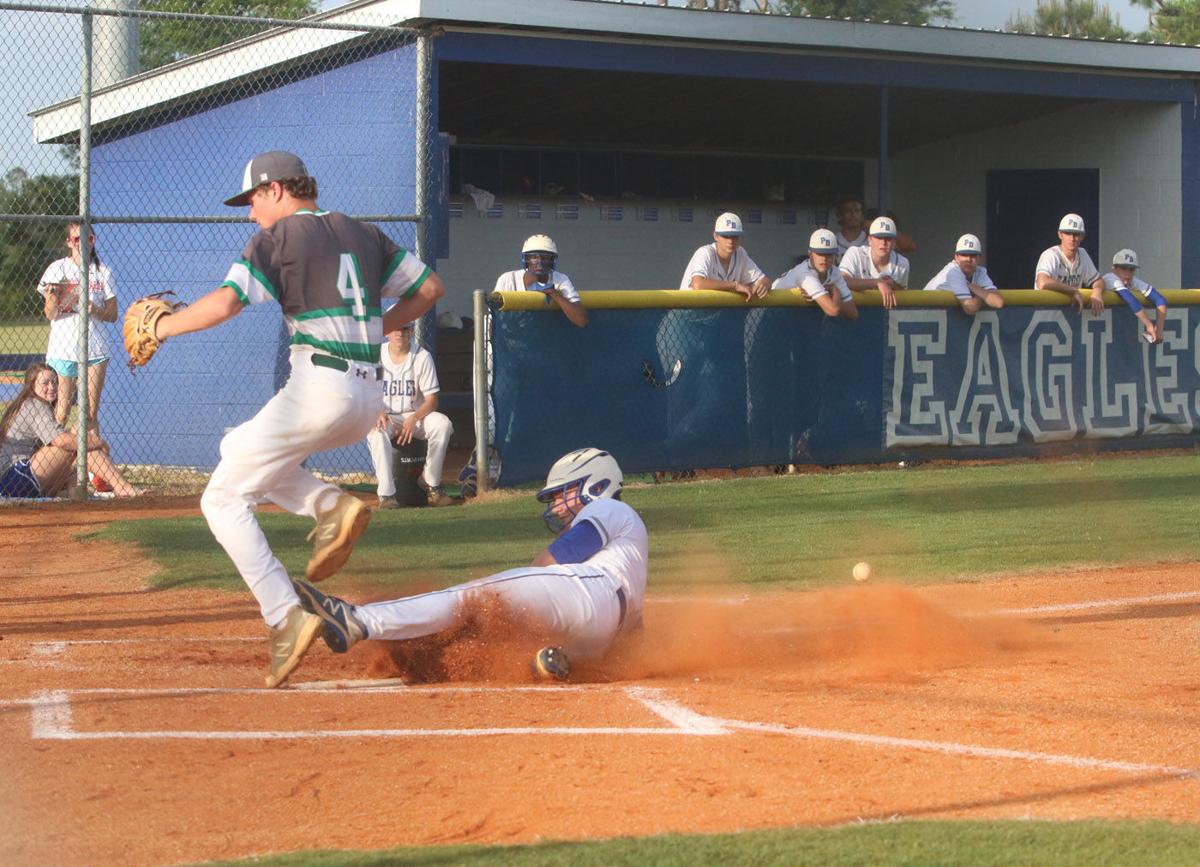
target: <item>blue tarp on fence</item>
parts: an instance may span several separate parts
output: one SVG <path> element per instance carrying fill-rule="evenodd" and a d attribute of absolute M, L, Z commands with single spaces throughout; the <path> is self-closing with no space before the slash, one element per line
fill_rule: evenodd
<path fill-rule="evenodd" d="M 1195 443 L 1200 403 L 1196 326 L 1189 307 L 1170 310 L 1164 344 L 1155 347 L 1139 339 L 1137 320 L 1123 307 L 1106 309 L 1099 318 L 1064 308 L 1014 307 L 970 317 L 953 308 L 883 310 L 865 307 L 856 323 L 830 319 L 811 307 L 592 310 L 587 329 L 574 329 L 561 315 L 499 310 L 493 317 L 495 443 L 502 457 L 501 485 L 541 479 L 555 456 L 587 444 L 612 450 L 627 472 L 800 463 L 837 464 L 942 456 L 973 457 L 1036 454 L 1071 440 L 1089 440 L 1092 448 L 1160 447 Z"/>

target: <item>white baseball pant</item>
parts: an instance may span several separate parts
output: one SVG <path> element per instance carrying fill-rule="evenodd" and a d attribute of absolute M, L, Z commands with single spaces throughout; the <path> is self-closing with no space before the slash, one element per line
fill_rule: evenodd
<path fill-rule="evenodd" d="M 581 564 L 517 568 L 441 590 L 391 601 L 355 606 L 355 616 L 366 627 L 369 639 L 404 640 L 434 634 L 454 625 L 462 608 L 472 600 L 489 596 L 498 597 L 510 610 L 553 635 L 562 645 L 569 657 L 581 659 L 601 658 L 619 632 L 627 613 L 628 602 L 620 581 L 597 568 Z"/>
<path fill-rule="evenodd" d="M 427 486 L 440 488 L 445 458 L 453 428 L 448 416 L 438 412 L 430 412 L 414 426 L 414 438 L 428 442 L 423 476 Z M 395 495 L 396 489 L 392 469 L 395 450 L 386 432 L 375 427 L 367 435 L 367 442 L 377 481 L 377 494 L 382 497 Z M 390 415 L 390 419 L 398 426 L 406 415 Z"/>
<path fill-rule="evenodd" d="M 293 513 L 313 517 L 334 507 L 340 489 L 315 477 L 300 465 L 310 454 L 360 442 L 379 417 L 379 389 L 375 365 L 350 362 L 346 372 L 313 365 L 307 352 L 293 352 L 291 374 L 285 386 L 251 419 L 230 431 L 220 442 L 221 459 L 201 498 L 201 509 L 215 538 L 222 545 L 260 606 L 266 625 L 276 627 L 291 607 L 301 605 L 286 570 L 272 552 L 254 514 L 257 504 L 268 500 Z"/>

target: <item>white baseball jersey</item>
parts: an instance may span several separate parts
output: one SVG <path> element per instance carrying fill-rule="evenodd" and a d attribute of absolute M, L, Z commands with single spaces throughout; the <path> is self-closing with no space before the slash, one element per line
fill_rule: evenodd
<path fill-rule="evenodd" d="M 440 387 L 433 359 L 427 350 L 417 347 L 409 352 L 402 362 L 392 361 L 389 344 L 384 344 L 381 353 L 383 376 L 381 383 L 385 411 L 390 415 L 396 416 L 405 415 L 417 409 L 427 396 L 439 392 Z"/>
<path fill-rule="evenodd" d="M 1088 253 L 1082 246 L 1078 248 L 1075 261 L 1069 262 L 1058 245 L 1043 251 L 1037 264 L 1036 273 L 1043 273 L 1064 284 L 1077 289 L 1085 285 L 1089 286 L 1100 276 Z"/>
<path fill-rule="evenodd" d="M 910 270 L 909 260 L 893 250 L 889 255 L 889 260 L 881 270 L 875 267 L 869 246 L 852 246 L 842 257 L 838 266 L 846 276 L 858 279 L 877 279 L 889 275 L 898 286 L 907 288 Z"/>
<path fill-rule="evenodd" d="M 464 605 L 489 597 L 498 599 L 560 641 L 570 658 L 588 659 L 602 656 L 623 627 L 640 622 L 647 576 L 648 542 L 645 526 L 635 509 L 615 499 L 598 499 L 581 508 L 566 532 L 587 521 L 598 533 L 602 548 L 582 562 L 513 569 L 441 590 L 387 602 L 355 606 L 353 614 L 366 628 L 368 638 L 388 640 L 412 639 L 442 631 L 456 623 Z"/>
<path fill-rule="evenodd" d="M 765 276 L 743 247 L 736 248 L 727 265 L 722 264 L 717 253 L 715 243 L 710 243 L 697 249 L 691 258 L 681 279 L 680 290 L 688 290 L 692 288 L 692 277 L 698 276 L 716 280 L 751 284 Z"/>
<path fill-rule="evenodd" d="M 970 298 L 972 294 L 969 287 L 973 284 L 985 289 L 993 290 L 997 288 L 984 267 L 977 265 L 972 277 L 968 279 L 955 260 L 951 260 L 947 265 L 924 286 L 924 290 L 944 290 L 953 292 L 956 298 L 963 300 Z"/>
<path fill-rule="evenodd" d="M 775 280 L 771 287 L 772 291 L 796 288 L 800 288 L 813 300 L 830 294 L 831 286 L 837 290 L 842 301 L 851 300 L 852 294 L 840 269 L 836 266 L 831 266 L 828 275 L 823 279 L 807 259 Z"/>
<path fill-rule="evenodd" d="M 850 248 L 864 246 L 867 244 L 867 235 L 865 230 L 860 230 L 859 234 L 853 239 L 847 239 L 840 230 L 834 233 L 838 244 L 838 256 L 844 256 Z"/>
<path fill-rule="evenodd" d="M 1103 275 L 1105 288 L 1112 291 L 1125 290 L 1135 292 L 1148 300 L 1154 290 L 1153 286 L 1135 275 L 1127 285 L 1116 273 L 1111 272 Z"/>
<path fill-rule="evenodd" d="M 50 359 L 73 361 L 77 359 L 78 343 L 81 327 L 81 317 L 77 302 L 74 309 L 68 312 L 61 311 L 50 324 L 49 340 L 46 355 Z M 93 263 L 89 269 L 88 292 L 91 304 L 103 307 L 107 300 L 115 297 L 115 284 L 111 270 L 106 265 Z M 67 256 L 51 263 L 44 273 L 37 288 L 44 298 L 50 290 L 50 284 L 65 282 L 80 283 L 81 268 Z M 93 316 L 89 318 L 88 343 L 89 360 L 106 359 L 111 355 L 102 321 Z"/>
<path fill-rule="evenodd" d="M 502 273 L 495 284 L 494 291 L 541 291 L 531 287 L 527 287 L 524 282 L 525 270 L 515 270 L 508 272 Z M 575 303 L 580 302 L 580 296 L 568 275 L 552 269 L 549 282 L 553 284 L 566 300 Z"/>

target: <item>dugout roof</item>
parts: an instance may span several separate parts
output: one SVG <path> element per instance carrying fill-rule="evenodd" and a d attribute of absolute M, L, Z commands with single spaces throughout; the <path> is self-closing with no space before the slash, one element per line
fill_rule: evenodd
<path fill-rule="evenodd" d="M 541 97 L 580 131 L 604 140 L 658 140 L 667 146 L 715 136 L 699 122 L 718 106 L 744 105 L 746 120 L 735 125 L 739 147 L 754 149 L 787 140 L 789 152 L 820 146 L 831 138 L 823 124 L 838 123 L 848 155 L 878 152 L 879 91 L 862 91 L 863 84 L 896 88 L 889 102 L 890 116 L 904 120 L 888 126 L 892 150 L 935 139 L 950 129 L 960 133 L 1054 110 L 1070 99 L 1179 99 L 1178 86 L 1190 89 L 1200 67 L 1200 48 L 1032 36 L 960 28 L 712 12 L 597 0 L 362 0 L 316 16 L 314 21 L 439 28 L 447 50 L 437 53 L 447 89 L 442 100 L 443 128 L 470 138 L 495 136 L 517 118 L 530 97 Z M 363 36 L 350 31 L 297 32 L 279 28 L 131 78 L 95 93 L 91 108 L 95 125 L 174 108 L 313 54 L 337 53 Z M 35 136 L 39 142 L 65 141 L 78 130 L 78 99 L 33 111 Z M 963 93 L 989 93 L 985 102 L 963 99 Z M 502 69 L 469 66 L 481 59 Z M 657 75 L 653 81 L 639 80 L 645 72 Z"/>

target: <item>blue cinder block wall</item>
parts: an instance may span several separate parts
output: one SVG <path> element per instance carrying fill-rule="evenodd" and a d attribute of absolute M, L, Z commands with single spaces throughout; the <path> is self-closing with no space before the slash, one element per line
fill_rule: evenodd
<path fill-rule="evenodd" d="M 110 133 L 96 142 L 93 153 L 93 213 L 100 215 L 246 215 L 246 209 L 227 209 L 222 200 L 239 191 L 245 162 L 255 153 L 280 148 L 298 153 L 319 182 L 321 207 L 352 213 L 413 213 L 415 202 L 415 48 L 406 45 L 334 68 L 323 68 L 220 103 L 204 106 L 126 134 Z M 109 326 L 114 351 L 101 406 L 101 426 L 118 462 L 213 468 L 218 460 L 218 443 L 225 430 L 251 417 L 284 383 L 287 373 L 286 329 L 277 305 L 255 305 L 216 329 L 171 339 L 151 365 L 131 375 L 119 346 L 119 325 Z M 97 249 L 116 275 L 120 311 L 143 294 L 170 289 L 190 303 L 219 285 L 257 227 L 247 224 L 99 224 Z M 364 446 L 316 457 L 311 466 L 344 469 L 371 467 Z M 413 248 L 412 223 L 382 225 L 401 246 Z"/>

